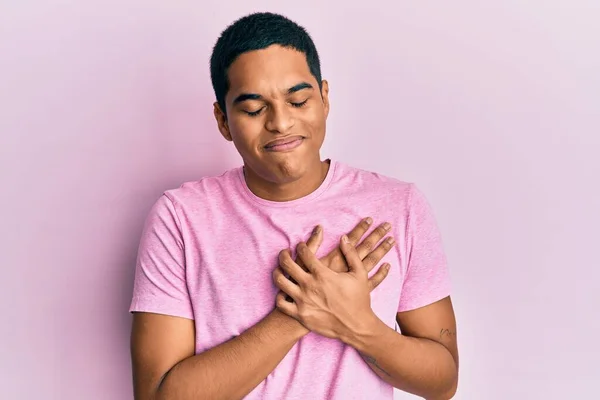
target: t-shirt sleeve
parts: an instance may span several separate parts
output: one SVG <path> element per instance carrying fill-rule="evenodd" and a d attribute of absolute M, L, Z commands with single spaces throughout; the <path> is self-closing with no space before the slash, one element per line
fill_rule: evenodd
<path fill-rule="evenodd" d="M 413 310 L 433 303 L 450 295 L 451 287 L 450 277 L 445 254 L 442 244 L 441 236 L 432 210 L 424 195 L 415 185 L 411 184 L 409 199 L 406 233 L 406 251 L 407 259 L 405 276 L 398 308 L 398 312 Z"/>
<path fill-rule="evenodd" d="M 163 195 L 155 202 L 146 219 L 139 245 L 136 263 L 132 301 L 130 307 L 130 312 L 149 312 L 193 319 L 193 312 L 186 280 L 184 244 L 180 226 L 173 203 L 167 196 Z"/>

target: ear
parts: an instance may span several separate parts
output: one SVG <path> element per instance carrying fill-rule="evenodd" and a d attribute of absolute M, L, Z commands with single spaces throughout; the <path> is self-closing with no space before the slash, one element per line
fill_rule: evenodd
<path fill-rule="evenodd" d="M 223 137 L 228 141 L 233 141 L 230 133 L 226 115 L 221 108 L 218 102 L 213 103 L 214 110 L 214 114 L 217 124 L 218 128 Z"/>
<path fill-rule="evenodd" d="M 330 107 L 329 98 L 328 96 L 329 92 L 329 88 L 328 81 L 326 80 L 322 80 L 321 90 L 321 94 L 324 105 L 324 108 L 325 118 L 327 118 L 329 113 Z"/>

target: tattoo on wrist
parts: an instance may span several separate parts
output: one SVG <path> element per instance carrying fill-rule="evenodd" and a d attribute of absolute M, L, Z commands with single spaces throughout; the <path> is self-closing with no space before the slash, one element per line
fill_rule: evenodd
<path fill-rule="evenodd" d="M 364 355 L 362 355 L 363 359 L 368 363 L 372 364 L 373 365 L 379 370 L 386 375 L 390 377 L 391 377 L 391 375 L 378 365 L 378 364 L 375 358 Z"/>
<path fill-rule="evenodd" d="M 440 337 L 441 339 L 445 337 L 451 338 L 456 336 L 456 332 L 448 329 L 441 329 L 440 333 Z"/>

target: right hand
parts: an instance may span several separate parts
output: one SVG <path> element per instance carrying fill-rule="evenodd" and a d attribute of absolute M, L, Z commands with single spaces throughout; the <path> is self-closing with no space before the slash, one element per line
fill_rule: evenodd
<path fill-rule="evenodd" d="M 369 272 L 373 269 L 392 248 L 395 243 L 394 238 L 388 235 L 382 243 L 381 240 L 390 230 L 392 226 L 388 223 L 380 224 L 370 235 L 357 245 L 357 244 L 371 226 L 372 222 L 372 218 L 365 218 L 358 223 L 347 235 L 351 245 L 355 247 L 360 258 Z M 347 272 L 349 268 L 339 246 L 338 246 L 324 257 L 319 260 L 335 272 Z M 323 231 L 321 227 L 317 226 L 308 240 L 306 245 L 315 254 L 323 241 Z M 297 259 L 297 264 L 302 261 Z"/>
<path fill-rule="evenodd" d="M 381 239 L 390 231 L 391 225 L 384 223 L 379 226 L 364 240 L 357 245 L 358 241 L 363 237 L 372 224 L 371 217 L 362 219 L 347 235 L 351 245 L 355 247 L 359 256 L 368 273 L 372 270 L 393 247 L 394 241 L 392 237 L 386 237 L 384 241 L 380 243 Z M 335 272 L 347 272 L 349 268 L 344 256 L 339 245 L 328 254 L 319 260 Z M 316 254 L 323 240 L 323 231 L 322 227 L 316 226 L 306 244 L 310 251 Z M 371 286 L 371 290 L 378 286 L 385 278 L 388 274 L 382 269 L 369 279 Z M 297 321 L 290 317 L 282 313 L 276 308 L 273 312 L 293 321 L 301 331 L 300 337 L 310 332 Z M 302 261 L 298 256 L 294 261 L 304 269 L 307 270 Z M 288 301 L 293 301 L 287 295 L 286 297 Z"/>
<path fill-rule="evenodd" d="M 391 225 L 387 223 L 382 224 L 374 230 L 361 242 L 357 244 L 371 226 L 372 222 L 372 218 L 365 218 L 358 223 L 347 235 L 351 245 L 355 247 L 359 256 L 368 272 L 372 270 L 392 248 L 395 243 L 393 237 L 389 236 L 382 241 L 381 240 L 391 230 Z M 321 262 L 335 272 L 347 272 L 349 268 L 344 256 L 341 251 L 340 247 L 336 246 L 330 253 L 320 259 Z M 316 226 L 306 243 L 311 252 L 316 253 L 320 246 L 323 240 L 323 230 L 320 226 Z M 384 279 L 378 274 L 371 277 L 376 281 L 371 282 L 373 289 Z M 306 270 L 301 260 L 297 257 L 295 262 Z"/>

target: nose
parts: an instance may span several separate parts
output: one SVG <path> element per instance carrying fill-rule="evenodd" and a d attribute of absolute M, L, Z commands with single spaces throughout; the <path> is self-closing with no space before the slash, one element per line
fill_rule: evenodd
<path fill-rule="evenodd" d="M 288 132 L 294 125 L 295 121 L 292 112 L 284 105 L 274 105 L 276 106 L 269 107 L 268 114 L 265 126 L 267 130 L 273 133 L 278 133 L 283 134 Z"/>

